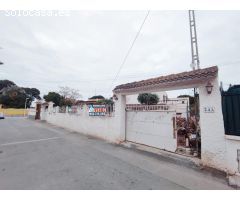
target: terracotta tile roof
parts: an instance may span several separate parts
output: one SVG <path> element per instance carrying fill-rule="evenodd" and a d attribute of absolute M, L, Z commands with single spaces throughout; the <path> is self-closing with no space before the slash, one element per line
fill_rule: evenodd
<path fill-rule="evenodd" d="M 146 90 L 155 87 L 155 88 L 174 87 L 175 85 L 179 86 L 189 84 L 196 84 L 213 78 L 217 76 L 218 71 L 218 67 L 217 66 L 213 66 L 213 67 L 206 68 L 192 71 L 184 72 L 176 74 L 166 75 L 168 76 L 162 76 L 158 77 L 130 83 L 120 85 L 116 86 L 114 90 L 112 91 L 115 93 L 128 92 L 140 90 Z"/>

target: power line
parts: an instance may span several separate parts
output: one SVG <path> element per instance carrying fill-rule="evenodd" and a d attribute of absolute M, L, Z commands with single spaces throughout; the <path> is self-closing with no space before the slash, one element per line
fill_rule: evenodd
<path fill-rule="evenodd" d="M 110 87 L 109 89 L 110 91 L 112 87 L 114 82 L 116 81 L 122 68 L 124 65 L 133 47 L 142 29 L 148 16 L 150 12 L 150 10 L 148 10 L 146 16 L 145 16 L 143 21 L 133 41 L 130 46 L 130 47 L 127 52 L 117 72 L 115 77 L 112 82 Z"/>
<path fill-rule="evenodd" d="M 62 83 L 62 81 L 74 83 L 86 83 L 108 81 L 112 81 L 115 79 L 108 77 L 110 78 L 105 77 L 107 78 L 99 79 L 94 79 L 76 80 L 22 80 L 19 82 L 26 83 L 58 83 Z M 156 75 L 155 74 L 155 73 L 148 74 L 144 73 L 133 73 L 135 74 L 130 74 L 123 76 L 119 77 L 118 79 L 124 80 L 127 79 L 142 78 L 147 79 L 145 78 L 150 78 Z M 225 62 L 218 64 L 219 67 L 222 67 L 232 65 L 240 64 L 240 60 L 235 60 L 237 61 Z M 208 64 L 209 66 L 211 65 L 209 64 Z M 1 71 L 0 73 L 1 75 Z"/>
<path fill-rule="evenodd" d="M 108 78 L 104 79 L 84 80 L 43 80 L 44 81 L 40 80 L 21 80 L 21 82 L 26 83 L 47 83 L 45 84 L 50 83 L 62 83 L 64 81 L 64 82 L 75 83 L 88 83 L 106 81 L 110 81 L 115 80 L 112 78 Z M 127 76 L 124 76 L 120 78 L 117 79 L 119 80 L 131 79 L 138 78 L 144 78 L 144 79 L 153 77 L 156 74 L 150 74 L 143 73 L 139 74 L 131 74 Z"/>
<path fill-rule="evenodd" d="M 99 79 L 75 80 L 40 80 L 22 80 L 19 82 L 26 83 L 41 83 L 46 84 L 51 83 L 55 84 L 53 83 L 59 84 L 57 83 L 62 83 L 62 81 L 72 83 L 86 83 L 99 82 L 112 81 L 115 79 L 108 77 L 110 78 L 105 77 L 107 78 Z M 137 78 L 141 78 L 145 79 L 150 78 L 155 76 L 155 73 L 148 74 L 144 73 L 137 73 L 132 74 L 129 74 L 124 76 L 118 77 L 118 80 L 133 79 Z M 226 66 L 239 64 L 240 62 L 239 60 L 235 60 L 237 61 L 227 62 L 226 62 L 218 64 L 218 66 L 222 67 Z"/>

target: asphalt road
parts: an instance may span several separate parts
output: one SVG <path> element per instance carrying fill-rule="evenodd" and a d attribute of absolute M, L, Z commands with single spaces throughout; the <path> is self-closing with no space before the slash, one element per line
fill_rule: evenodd
<path fill-rule="evenodd" d="M 181 165 L 164 160 L 130 149 L 117 145 L 107 143 L 101 140 L 85 136 L 79 133 L 73 132 L 44 123 L 21 118 L 8 118 L 0 121 L 0 189 L 231 189 L 227 184 L 226 180 L 216 176 Z"/>

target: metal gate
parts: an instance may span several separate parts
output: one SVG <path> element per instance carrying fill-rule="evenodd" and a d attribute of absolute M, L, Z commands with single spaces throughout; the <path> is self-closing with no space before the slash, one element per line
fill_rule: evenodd
<path fill-rule="evenodd" d="M 240 94 L 238 94 L 227 92 L 223 92 L 222 95 L 222 106 L 223 116 L 224 120 L 225 134 L 229 135 L 233 135 L 240 136 Z"/>
<path fill-rule="evenodd" d="M 170 110 L 168 105 L 130 105 L 132 104 L 126 106 L 126 140 L 129 141 L 154 147 L 171 151 L 175 151 L 177 147 L 176 137 L 175 132 L 174 126 L 175 120 L 173 120 L 176 115 L 176 110 Z"/>

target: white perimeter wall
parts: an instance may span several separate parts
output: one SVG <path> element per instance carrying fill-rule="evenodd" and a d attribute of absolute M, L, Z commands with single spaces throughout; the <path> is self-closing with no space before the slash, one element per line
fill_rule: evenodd
<path fill-rule="evenodd" d="M 57 113 L 42 112 L 41 117 L 42 120 L 46 120 L 48 123 L 56 125 L 60 127 L 66 128 L 70 130 L 79 132 L 84 134 L 93 136 L 101 138 L 111 142 L 119 142 L 122 140 L 121 137 L 119 133 L 118 124 L 117 122 L 118 118 L 117 116 L 113 117 L 105 116 L 90 116 L 88 115 L 88 111 L 86 106 L 84 106 L 84 108 L 77 114 L 65 113 L 61 113 L 55 112 Z"/>
<path fill-rule="evenodd" d="M 240 149 L 240 137 L 234 136 L 226 136 L 226 150 L 227 168 L 229 173 L 232 174 L 238 173 L 238 175 L 240 175 L 238 171 L 238 166 L 237 153 L 237 149 Z"/>

